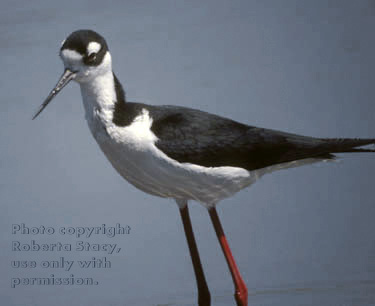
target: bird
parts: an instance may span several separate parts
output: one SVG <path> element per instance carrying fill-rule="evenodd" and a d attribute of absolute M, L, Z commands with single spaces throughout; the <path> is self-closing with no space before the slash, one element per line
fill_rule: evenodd
<path fill-rule="evenodd" d="M 319 138 L 300 135 L 248 125 L 224 117 L 188 107 L 168 105 L 151 105 L 128 101 L 123 88 L 112 68 L 112 58 L 106 40 L 94 30 L 78 30 L 71 33 L 61 44 L 59 55 L 64 65 L 64 71 L 56 85 L 38 109 L 32 119 L 36 118 L 62 89 L 72 80 L 76 81 L 80 87 L 86 119 L 91 132 L 104 154 L 118 173 L 131 184 L 142 191 L 158 197 L 174 199 L 178 206 L 191 258 L 197 286 L 198 306 L 207 306 L 211 304 L 211 298 L 192 227 L 188 206 L 188 201 L 197 201 L 207 209 L 234 283 L 234 298 L 237 306 L 246 306 L 248 302 L 248 289 L 233 256 L 216 210 L 216 205 L 222 200 L 251 185 L 265 174 L 275 171 L 323 161 L 332 161 L 338 157 L 334 153 L 361 152 L 375 152 L 367 146 L 375 143 L 375 138 Z"/>

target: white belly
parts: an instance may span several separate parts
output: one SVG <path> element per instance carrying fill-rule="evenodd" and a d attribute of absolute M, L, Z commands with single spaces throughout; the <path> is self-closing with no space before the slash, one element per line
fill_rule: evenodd
<path fill-rule="evenodd" d="M 195 200 L 207 207 L 211 207 L 223 199 L 230 196 L 253 183 L 265 173 L 318 161 L 317 159 L 308 159 L 276 165 L 253 171 L 248 171 L 244 169 L 235 167 L 206 167 L 185 163 L 180 163 L 170 158 L 155 146 L 157 139 L 150 129 L 152 122 L 145 110 L 132 124 L 126 127 L 115 126 L 110 120 L 105 123 L 95 116 L 88 121 L 91 132 L 102 150 L 115 169 L 129 182 L 140 190 L 153 195 L 180 200 Z"/>
<path fill-rule="evenodd" d="M 206 167 L 185 163 L 180 163 L 170 158 L 157 148 L 154 144 L 157 139 L 150 129 L 152 122 L 145 111 L 134 123 L 126 127 L 120 127 L 110 124 L 104 125 L 99 119 L 89 122 L 90 130 L 104 153 L 113 166 L 126 180 L 139 189 L 147 193 L 163 197 L 188 200 L 195 200 L 206 206 L 212 206 L 222 199 L 230 196 L 247 186 L 256 181 L 260 174 L 256 171 L 252 172 L 237 167 Z"/>
<path fill-rule="evenodd" d="M 180 163 L 170 158 L 157 148 L 155 144 L 158 140 L 151 130 L 152 121 L 147 110 L 143 109 L 139 116 L 135 118 L 131 124 L 125 127 L 116 126 L 113 122 L 113 114 L 117 97 L 115 89 L 114 80 L 112 71 L 108 71 L 85 83 L 80 83 L 86 118 L 90 129 L 98 144 L 113 166 L 124 178 L 136 187 L 147 193 L 163 197 L 173 198 L 177 200 L 195 200 L 208 207 L 214 205 L 224 198 L 228 197 L 253 183 L 264 174 L 277 170 L 297 166 L 308 163 L 319 161 L 319 159 L 309 159 L 276 165 L 252 171 L 234 167 L 206 167 L 185 163 Z"/>
<path fill-rule="evenodd" d="M 178 199 L 195 200 L 205 205 L 213 205 L 222 199 L 230 196 L 241 189 L 249 185 L 257 179 L 256 173 L 252 173 L 239 168 L 229 167 L 219 167 L 211 168 L 194 165 L 186 163 L 181 164 L 176 161 L 169 158 L 154 146 L 150 147 L 146 150 L 138 150 L 131 146 L 121 143 L 117 143 L 109 138 L 105 140 L 102 138 L 97 140 L 99 145 L 115 169 L 129 182 L 136 187 L 147 193 L 163 197 Z"/>

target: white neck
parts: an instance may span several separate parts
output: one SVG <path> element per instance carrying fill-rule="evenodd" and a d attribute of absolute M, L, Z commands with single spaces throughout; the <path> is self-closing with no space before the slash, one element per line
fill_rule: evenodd
<path fill-rule="evenodd" d="M 113 116 L 113 111 L 116 100 L 117 100 L 116 95 L 114 79 L 113 72 L 110 70 L 105 73 L 97 76 L 89 81 L 88 82 L 80 83 L 81 92 L 84 106 L 86 114 L 86 119 L 90 122 L 96 117 L 100 117 L 101 120 L 106 121 L 111 121 Z"/>

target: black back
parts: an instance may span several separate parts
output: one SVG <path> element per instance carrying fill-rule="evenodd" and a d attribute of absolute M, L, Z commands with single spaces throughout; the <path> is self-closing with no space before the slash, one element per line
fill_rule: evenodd
<path fill-rule="evenodd" d="M 156 106 L 137 103 L 127 102 L 123 88 L 115 75 L 114 75 L 117 100 L 114 107 L 113 122 L 118 126 L 129 126 L 135 118 L 141 114 L 143 109 L 147 110 L 153 121 L 151 129 L 158 139 L 154 145 L 171 158 L 181 163 L 189 163 L 209 167 L 231 166 L 243 168 L 250 171 L 274 165 L 308 158 L 325 159 L 331 159 L 335 157 L 332 153 L 347 152 L 375 152 L 371 149 L 362 149 L 356 147 L 375 143 L 375 139 L 326 139 L 310 137 L 250 126 L 222 117 L 198 110 L 175 106 Z"/>
<path fill-rule="evenodd" d="M 151 130 L 158 138 L 156 146 L 171 158 L 183 163 L 190 163 L 208 167 L 230 166 L 243 168 L 249 170 L 254 170 L 272 165 L 307 158 L 332 158 L 328 150 L 321 147 L 324 141 L 320 139 L 249 126 L 232 120 L 198 110 L 174 106 L 155 106 L 138 103 L 127 102 L 116 105 L 113 122 L 120 126 L 130 125 L 135 117 L 141 113 L 142 109 L 146 109 L 153 120 Z"/>

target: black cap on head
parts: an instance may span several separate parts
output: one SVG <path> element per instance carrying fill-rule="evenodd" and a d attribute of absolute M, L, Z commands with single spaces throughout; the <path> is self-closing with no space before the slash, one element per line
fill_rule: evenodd
<path fill-rule="evenodd" d="M 76 51 L 83 56 L 83 61 L 86 65 L 95 66 L 99 65 L 102 61 L 105 55 L 108 50 L 107 44 L 104 38 L 99 34 L 94 31 L 90 30 L 77 30 L 69 35 L 61 47 L 60 51 L 67 49 Z M 96 42 L 101 46 L 100 50 L 94 54 L 88 54 L 88 47 L 91 42 Z"/>

